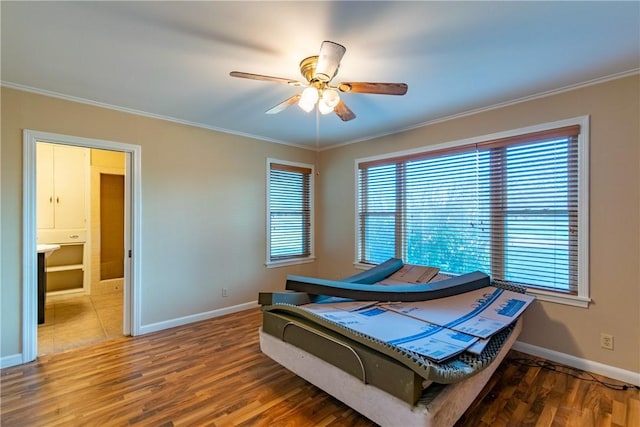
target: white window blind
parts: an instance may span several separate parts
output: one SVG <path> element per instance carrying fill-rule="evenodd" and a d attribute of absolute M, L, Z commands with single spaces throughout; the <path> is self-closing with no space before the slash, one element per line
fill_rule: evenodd
<path fill-rule="evenodd" d="M 311 257 L 312 247 L 312 212 L 311 208 L 312 174 L 312 168 L 288 164 L 269 162 L 268 193 L 268 262 L 273 262 Z"/>
<path fill-rule="evenodd" d="M 581 127 L 576 125 L 454 148 L 368 162 L 359 163 L 359 194 L 358 213 L 359 262 L 376 264 L 394 256 L 403 258 L 407 263 L 435 266 L 446 272 L 458 274 L 479 270 L 490 274 L 494 280 L 573 294 L 577 294 L 578 232 L 578 137 Z"/>

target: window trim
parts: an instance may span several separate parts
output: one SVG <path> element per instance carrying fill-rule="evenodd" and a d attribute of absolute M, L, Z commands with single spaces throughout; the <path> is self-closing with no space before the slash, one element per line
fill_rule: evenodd
<path fill-rule="evenodd" d="M 315 261 L 315 210 L 314 206 L 315 184 L 315 169 L 314 165 L 271 158 L 266 158 L 266 204 L 265 208 L 266 218 L 266 240 L 265 238 L 266 253 L 265 266 L 268 268 L 274 268 L 292 265 L 310 263 Z M 309 186 L 310 192 L 309 196 L 310 218 L 309 243 L 310 255 L 306 257 L 299 257 L 272 261 L 270 250 L 271 233 L 270 196 L 270 183 L 271 185 L 270 173 L 272 164 L 291 167 L 292 170 L 301 169 L 310 170 L 310 179 Z"/>
<path fill-rule="evenodd" d="M 577 294 L 567 294 L 528 287 L 527 292 L 535 296 L 540 300 L 587 308 L 590 302 L 589 271 L 589 158 L 590 115 L 585 115 L 572 118 L 484 135 L 465 139 L 446 142 L 429 146 L 424 146 L 413 149 L 362 158 L 354 159 L 354 222 L 355 226 L 354 259 L 353 264 L 356 268 L 365 270 L 372 267 L 372 265 L 361 263 L 357 259 L 361 249 L 360 235 L 359 231 L 360 227 L 358 211 L 359 199 L 358 179 L 359 167 L 362 163 L 382 162 L 392 158 L 408 157 L 443 150 L 454 150 L 458 147 L 475 144 L 490 143 L 506 138 L 511 138 L 531 133 L 545 131 L 568 126 L 579 125 L 581 129 L 578 139 L 578 197 L 579 201 L 578 224 L 578 273 Z"/>

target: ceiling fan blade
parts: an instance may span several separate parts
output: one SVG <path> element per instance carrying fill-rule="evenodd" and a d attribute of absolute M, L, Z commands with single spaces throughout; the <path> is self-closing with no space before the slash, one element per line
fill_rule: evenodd
<path fill-rule="evenodd" d="M 335 75 L 338 69 L 341 60 L 346 50 L 345 46 L 329 41 L 324 41 L 321 46 L 317 62 L 314 78 L 324 82 L 329 82 Z"/>
<path fill-rule="evenodd" d="M 382 83 L 360 82 L 343 82 L 338 85 L 338 89 L 343 92 L 352 93 L 368 93 L 373 94 L 396 95 L 405 95 L 409 87 L 404 83 Z"/>
<path fill-rule="evenodd" d="M 297 103 L 300 99 L 301 98 L 301 94 L 297 94 L 266 111 L 265 114 L 276 114 L 282 111 L 288 107 L 292 105 Z"/>
<path fill-rule="evenodd" d="M 341 100 L 334 108 L 334 111 L 342 121 L 349 121 L 355 119 L 356 117 L 355 113 L 354 113 L 347 107 L 345 103 Z"/>
<path fill-rule="evenodd" d="M 233 71 L 228 74 L 233 77 L 243 78 L 256 80 L 276 82 L 286 84 L 293 86 L 300 86 L 304 84 L 295 80 L 277 77 L 268 76 L 264 75 L 248 73 L 236 71 Z"/>

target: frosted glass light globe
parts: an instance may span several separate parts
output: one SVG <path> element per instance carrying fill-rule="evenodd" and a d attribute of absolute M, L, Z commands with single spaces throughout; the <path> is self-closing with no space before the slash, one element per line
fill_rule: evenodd
<path fill-rule="evenodd" d="M 321 114 L 325 115 L 330 113 L 334 111 L 334 108 L 328 105 L 323 97 L 318 103 L 318 108 Z"/>
<path fill-rule="evenodd" d="M 340 101 L 340 97 L 337 91 L 333 89 L 327 89 L 323 91 L 322 99 L 329 107 L 334 108 Z"/>

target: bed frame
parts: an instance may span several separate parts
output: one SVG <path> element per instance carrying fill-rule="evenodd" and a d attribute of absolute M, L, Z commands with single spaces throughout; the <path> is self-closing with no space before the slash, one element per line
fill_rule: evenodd
<path fill-rule="evenodd" d="M 261 293 L 258 300 L 263 306 L 263 324 L 259 331 L 261 352 L 283 366 L 341 401 L 371 420 L 382 426 L 450 427 L 458 420 L 482 390 L 517 338 L 522 328 L 522 317 L 493 336 L 486 348 L 479 356 L 464 352 L 442 363 L 435 363 L 419 355 L 371 338 L 312 314 L 297 306 L 322 299 L 323 295 L 356 296 L 360 299 L 378 300 L 387 293 L 395 298 L 404 297 L 413 302 L 420 292 L 426 300 L 468 291 L 481 285 L 489 286 L 489 279 L 473 272 L 466 281 L 459 278 L 433 286 L 425 285 L 405 293 L 401 287 L 386 287 L 375 284 L 401 267 L 402 261 L 394 259 L 381 264 L 377 267 L 338 282 L 289 275 L 287 282 L 287 292 Z M 508 289 L 523 293 L 523 288 L 506 285 Z"/>
<path fill-rule="evenodd" d="M 519 319 L 509 337 L 492 363 L 480 372 L 458 383 L 445 385 L 433 383 L 420 390 L 418 400 L 413 404 L 402 398 L 374 385 L 369 382 L 378 367 L 374 365 L 363 365 L 362 375 L 352 375 L 347 371 L 289 342 L 289 331 L 282 339 L 266 332 L 260 327 L 260 347 L 263 353 L 281 365 L 334 397 L 381 426 L 444 427 L 452 427 L 471 404 L 484 387 L 515 341 L 522 328 L 522 320 Z M 341 343 L 347 353 L 357 354 L 356 350 L 347 344 Z M 378 377 L 389 378 L 389 372 L 382 368 L 377 373 Z M 328 339 L 320 332 L 318 343 L 325 343 Z M 412 390 L 417 383 L 407 383 L 408 390 Z M 360 364 L 355 356 L 349 363 Z M 400 381 L 408 381 L 406 372 Z M 402 371 L 402 367 L 394 366 L 395 371 Z M 413 396 L 412 391 L 407 391 L 405 396 Z"/>

